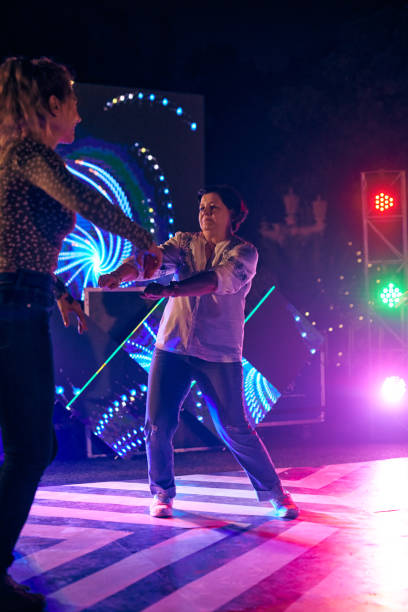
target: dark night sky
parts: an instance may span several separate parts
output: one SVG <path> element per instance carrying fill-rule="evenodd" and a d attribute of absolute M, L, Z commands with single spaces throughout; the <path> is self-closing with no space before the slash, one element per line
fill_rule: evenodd
<path fill-rule="evenodd" d="M 237 2 L 200 3 L 148 2 L 49 2 L 9 3 L 8 13 L 1 23 L 0 56 L 20 54 L 31 56 L 48 55 L 73 67 L 79 82 L 129 86 L 204 94 L 206 102 L 206 145 L 207 181 L 230 182 L 240 189 L 254 212 L 249 229 L 253 233 L 261 215 L 275 221 L 282 216 L 281 196 L 291 184 L 307 204 L 319 193 L 329 201 L 332 224 L 342 220 L 347 232 L 359 227 L 358 183 L 360 170 L 407 167 L 408 91 L 408 6 L 405 2 L 373 1 L 307 3 L 245 2 L 240 9 Z"/>

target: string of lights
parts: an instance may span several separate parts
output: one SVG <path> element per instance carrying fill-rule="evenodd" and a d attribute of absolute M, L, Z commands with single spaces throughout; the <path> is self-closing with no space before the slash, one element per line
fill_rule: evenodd
<path fill-rule="evenodd" d="M 166 96 L 146 90 L 137 89 L 124 93 L 109 100 L 105 104 L 104 110 L 107 111 L 120 107 L 122 105 L 136 104 L 143 105 L 157 106 L 165 110 L 174 114 L 186 124 L 191 131 L 195 132 L 198 128 L 197 122 L 179 105 L 175 103 Z"/>

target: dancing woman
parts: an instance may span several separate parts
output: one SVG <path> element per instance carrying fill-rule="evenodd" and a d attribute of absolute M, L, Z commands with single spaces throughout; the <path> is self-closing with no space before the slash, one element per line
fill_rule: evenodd
<path fill-rule="evenodd" d="M 63 239 L 74 228 L 76 212 L 104 229 L 121 235 L 140 249 L 150 251 L 159 265 L 162 253 L 152 242 L 150 234 L 128 218 L 122 211 L 69 173 L 62 159 L 54 150 L 59 143 L 71 143 L 74 139 L 75 127 L 80 121 L 71 73 L 65 67 L 45 58 L 35 60 L 9 58 L 0 65 L 0 423 L 5 457 L 0 476 L 0 601 L 2 610 L 42 610 L 45 602 L 42 595 L 30 593 L 11 579 L 7 572 L 14 558 L 12 552 L 30 509 L 40 478 L 55 454 L 52 418 L 54 399 L 53 365 L 49 331 L 49 314 L 54 302 L 55 279 L 54 274 Z M 65 324 L 71 310 L 78 316 L 80 330 L 86 323 L 81 309 L 63 289 L 57 296 Z"/>
<path fill-rule="evenodd" d="M 153 360 L 149 372 L 148 394 L 145 430 L 150 488 L 154 497 L 150 510 L 151 516 L 168 517 L 172 515 L 173 500 L 176 494 L 172 442 L 178 424 L 180 408 L 190 389 L 192 381 L 196 380 L 205 396 L 216 431 L 246 472 L 260 501 L 271 501 L 277 517 L 297 518 L 298 509 L 288 492 L 283 489 L 269 454 L 256 432 L 252 431 L 245 416 L 242 393 L 243 380 L 242 357 L 245 300 L 255 274 L 258 256 L 255 246 L 234 235 L 247 214 L 247 208 L 236 191 L 229 187 L 215 185 L 202 190 L 198 193 L 200 233 L 180 232 L 159 247 L 163 252 L 163 264 L 157 276 L 173 273 L 177 279 L 166 286 L 156 283 L 149 284 L 144 293 L 152 298 L 169 297 L 159 328 Z M 112 274 L 100 276 L 99 283 L 101 287 L 116 288 L 121 281 L 141 278 L 137 263 L 131 257 Z"/>

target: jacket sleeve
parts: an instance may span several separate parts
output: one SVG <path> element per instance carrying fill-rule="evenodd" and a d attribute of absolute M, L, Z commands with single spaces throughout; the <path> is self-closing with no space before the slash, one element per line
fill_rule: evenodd
<path fill-rule="evenodd" d="M 218 285 L 215 293 L 220 295 L 233 294 L 237 293 L 243 286 L 252 280 L 255 275 L 258 258 L 258 254 L 256 248 L 252 245 L 248 243 L 244 243 L 238 245 L 231 249 L 221 263 L 212 269 L 217 274 Z"/>
<path fill-rule="evenodd" d="M 130 241 L 137 247 L 141 249 L 148 249 L 153 241 L 151 235 L 144 229 L 128 217 L 120 208 L 113 205 L 104 197 L 75 177 L 69 172 L 60 156 L 47 146 L 27 138 L 17 146 L 15 152 L 15 159 L 19 170 L 27 180 L 37 187 L 41 189 L 66 208 L 79 214 L 104 230 L 117 234 Z"/>
<path fill-rule="evenodd" d="M 181 256 L 182 250 L 180 245 L 182 236 L 182 232 L 177 232 L 174 236 L 167 241 L 157 246 L 163 251 L 163 259 L 161 267 L 157 270 L 155 272 L 152 277 L 149 277 L 149 281 L 153 280 L 176 273 L 181 264 Z M 124 263 L 128 262 L 137 264 L 136 262 L 137 258 L 137 254 L 126 259 Z M 137 280 L 143 280 L 143 275 Z M 139 268 L 139 273 L 143 273 Z"/>

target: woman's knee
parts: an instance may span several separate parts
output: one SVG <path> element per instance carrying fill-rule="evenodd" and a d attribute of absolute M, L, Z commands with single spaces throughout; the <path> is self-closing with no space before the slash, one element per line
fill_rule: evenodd
<path fill-rule="evenodd" d="M 177 429 L 178 422 L 174 423 L 156 421 L 154 422 L 147 418 L 145 425 L 144 432 L 146 443 L 161 443 L 172 440 L 175 433 Z"/>

